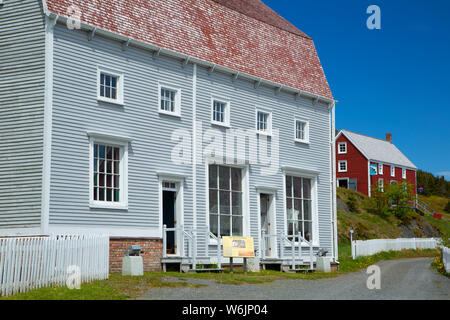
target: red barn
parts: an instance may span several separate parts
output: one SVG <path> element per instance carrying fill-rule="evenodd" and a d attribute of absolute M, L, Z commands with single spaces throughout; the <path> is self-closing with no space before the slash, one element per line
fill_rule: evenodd
<path fill-rule="evenodd" d="M 351 189 L 370 196 L 372 186 L 377 185 L 381 188 L 388 184 L 405 182 L 414 186 L 414 193 L 416 186 L 416 172 L 417 168 L 392 142 L 392 134 L 386 133 L 386 140 L 379 139 L 355 133 L 345 130 L 341 130 L 336 138 L 336 166 L 337 186 Z"/>

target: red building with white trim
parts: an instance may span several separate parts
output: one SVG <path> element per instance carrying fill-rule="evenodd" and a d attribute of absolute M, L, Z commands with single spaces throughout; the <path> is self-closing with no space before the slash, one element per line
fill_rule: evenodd
<path fill-rule="evenodd" d="M 336 138 L 336 167 L 337 186 L 351 189 L 370 196 L 371 192 L 371 187 L 374 185 L 384 186 L 391 183 L 401 183 L 405 182 L 412 185 L 415 193 L 416 183 L 416 174 L 417 168 L 392 142 L 392 134 L 386 133 L 386 140 L 379 139 L 355 133 L 345 130 L 341 130 Z"/>

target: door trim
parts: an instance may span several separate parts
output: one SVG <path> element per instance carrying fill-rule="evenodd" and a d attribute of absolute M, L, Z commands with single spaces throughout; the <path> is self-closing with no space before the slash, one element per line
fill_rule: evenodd
<path fill-rule="evenodd" d="M 176 189 L 168 190 L 176 192 L 175 209 L 175 218 L 177 227 L 184 225 L 184 178 L 177 178 L 170 176 L 159 175 L 158 187 L 159 211 L 159 225 L 161 238 L 163 238 L 163 190 L 166 188 L 163 188 L 163 182 L 172 182 L 176 184 Z M 168 256 L 179 256 L 180 254 L 179 250 L 183 247 L 181 241 L 181 237 L 175 236 L 176 249 L 176 253 Z"/>
<path fill-rule="evenodd" d="M 276 218 L 276 189 L 269 188 L 271 190 L 265 188 L 257 187 L 257 198 L 258 220 L 258 250 L 261 250 L 261 240 L 262 242 L 261 235 L 262 231 L 261 228 L 261 208 L 260 203 L 262 194 L 268 195 L 270 200 L 270 204 L 268 212 L 268 219 L 271 226 L 271 233 L 277 233 Z M 271 253 L 271 257 L 278 257 L 277 238 L 270 238 L 272 250 Z M 261 257 L 262 252 L 259 252 Z"/>

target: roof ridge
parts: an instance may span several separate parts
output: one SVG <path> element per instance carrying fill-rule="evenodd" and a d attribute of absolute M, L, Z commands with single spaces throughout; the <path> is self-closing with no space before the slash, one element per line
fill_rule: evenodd
<path fill-rule="evenodd" d="M 359 133 L 354 132 L 349 130 L 343 129 L 341 130 L 344 131 L 355 134 L 366 137 L 382 141 L 383 142 L 389 143 L 390 144 L 394 146 L 395 146 L 395 144 L 391 142 L 387 141 L 386 140 L 374 137 Z"/>
<path fill-rule="evenodd" d="M 313 39 L 305 33 L 296 26 L 290 22 L 267 5 L 262 1 L 258 0 L 274 14 L 280 18 L 285 22 L 297 30 L 299 32 L 294 32 L 285 28 L 278 26 L 273 23 L 271 23 L 266 20 L 261 19 L 255 16 L 250 15 L 242 10 L 234 6 L 231 6 L 229 1 L 226 1 L 226 3 L 224 3 L 219 0 L 210 0 L 215 3 L 244 15 L 249 18 L 251 18 L 264 23 L 268 25 L 289 33 L 296 35 L 309 40 Z"/>

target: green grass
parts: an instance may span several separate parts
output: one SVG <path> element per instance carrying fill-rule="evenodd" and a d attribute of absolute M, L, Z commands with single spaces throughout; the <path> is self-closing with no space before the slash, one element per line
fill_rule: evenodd
<path fill-rule="evenodd" d="M 151 287 L 201 287 L 202 285 L 191 284 L 184 282 L 172 282 L 166 280 L 167 276 L 163 273 L 146 273 L 141 277 L 123 276 L 119 274 L 110 274 L 109 280 L 101 280 L 81 285 L 81 289 L 69 289 L 65 286 L 61 287 L 42 288 L 7 297 L 0 297 L 0 300 L 115 300 L 132 299 L 143 293 Z"/>

